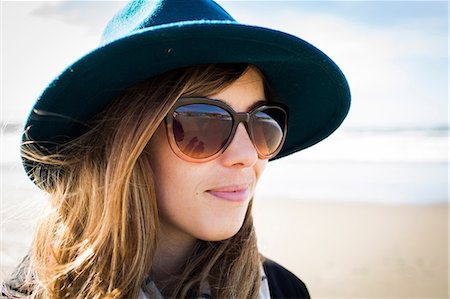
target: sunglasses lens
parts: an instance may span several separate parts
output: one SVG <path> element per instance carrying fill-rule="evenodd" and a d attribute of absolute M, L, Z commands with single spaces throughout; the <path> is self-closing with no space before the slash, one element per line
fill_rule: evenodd
<path fill-rule="evenodd" d="M 230 136 L 233 124 L 232 117 L 227 111 L 219 107 L 207 104 L 189 104 L 176 108 L 173 114 L 173 130 L 175 142 L 180 150 L 186 155 L 195 159 L 201 159 L 209 157 L 220 151 Z"/>
<path fill-rule="evenodd" d="M 285 112 L 280 109 L 276 108 L 268 108 L 264 110 L 257 112 L 254 116 L 252 122 L 252 127 L 255 145 L 259 153 L 265 156 L 269 156 L 276 152 L 280 146 L 282 142 L 285 129 L 284 126 L 285 126 L 286 116 Z"/>

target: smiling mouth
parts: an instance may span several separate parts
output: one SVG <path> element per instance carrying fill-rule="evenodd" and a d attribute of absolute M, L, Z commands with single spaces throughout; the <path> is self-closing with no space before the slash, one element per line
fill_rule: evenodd
<path fill-rule="evenodd" d="M 246 200 L 249 196 L 250 191 L 248 187 L 229 187 L 225 188 L 222 188 L 205 191 L 208 193 L 212 195 L 217 198 L 229 201 L 236 202 L 242 202 Z"/>

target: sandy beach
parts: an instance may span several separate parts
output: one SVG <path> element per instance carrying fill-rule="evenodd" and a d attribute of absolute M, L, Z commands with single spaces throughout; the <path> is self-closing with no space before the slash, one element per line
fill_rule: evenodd
<path fill-rule="evenodd" d="M 277 198 L 272 200 L 256 199 L 254 206 L 254 216 L 260 249 L 264 255 L 278 262 L 293 272 L 305 282 L 313 298 L 448 298 L 448 212 L 446 204 L 426 205 L 388 205 L 365 203 L 358 204 L 329 202 L 324 201 L 318 202 Z M 5 278 L 28 250 L 32 237 L 32 231 L 35 223 L 45 210 L 44 200 L 38 190 L 23 175 L 13 175 L 20 172 L 16 165 L 3 170 L 2 186 L 1 227 L 1 278 Z"/>
<path fill-rule="evenodd" d="M 422 206 L 396 206 L 369 204 L 317 203 L 298 202 L 291 200 L 257 201 L 254 208 L 255 224 L 259 239 L 259 245 L 262 253 L 288 268 L 305 282 L 313 298 L 448 298 L 448 212 L 446 204 Z"/>

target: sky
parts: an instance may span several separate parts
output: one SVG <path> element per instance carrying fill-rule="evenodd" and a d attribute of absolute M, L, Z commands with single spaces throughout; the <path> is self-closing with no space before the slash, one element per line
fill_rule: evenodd
<path fill-rule="evenodd" d="M 237 21 L 284 31 L 304 39 L 324 52 L 336 62 L 348 79 L 352 95 L 352 104 L 349 115 L 343 125 L 344 128 L 415 128 L 448 127 L 448 1 L 218 1 Z M 51 80 L 72 63 L 97 46 L 105 24 L 109 19 L 125 3 L 116 1 L 55 1 L 47 2 L 1 1 L 1 107 L 0 120 L 4 122 L 24 122 L 35 100 Z"/>

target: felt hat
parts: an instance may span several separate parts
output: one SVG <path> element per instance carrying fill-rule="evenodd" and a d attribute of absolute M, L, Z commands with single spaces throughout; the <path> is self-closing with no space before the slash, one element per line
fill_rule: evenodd
<path fill-rule="evenodd" d="M 350 93 L 346 79 L 334 62 L 318 49 L 300 38 L 275 30 L 237 23 L 222 7 L 210 0 L 172 0 L 144 1 L 131 1 L 108 23 L 100 46 L 71 65 L 50 83 L 36 102 L 25 125 L 23 140 L 34 140 L 51 153 L 58 145 L 81 135 L 87 130 L 85 123 L 98 113 L 110 102 L 128 88 L 146 79 L 169 70 L 198 64 L 221 63 L 247 63 L 257 66 L 267 78 L 276 96 L 276 100 L 285 104 L 289 108 L 288 133 L 284 147 L 274 159 L 282 157 L 306 148 L 324 139 L 338 128 L 348 113 L 350 102 Z M 25 169 L 29 167 L 24 159 Z"/>

